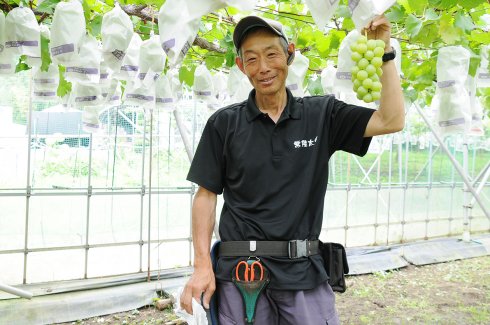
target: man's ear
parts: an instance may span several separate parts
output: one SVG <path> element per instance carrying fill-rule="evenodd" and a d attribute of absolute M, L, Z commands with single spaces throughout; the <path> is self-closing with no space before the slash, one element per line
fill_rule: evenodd
<path fill-rule="evenodd" d="M 290 66 L 294 59 L 295 48 L 295 44 L 293 43 L 289 43 L 287 48 L 288 54 L 287 64 Z"/>
<path fill-rule="evenodd" d="M 240 70 L 244 73 L 245 73 L 244 69 L 243 60 L 238 56 L 236 56 L 235 61 L 236 64 Z"/>

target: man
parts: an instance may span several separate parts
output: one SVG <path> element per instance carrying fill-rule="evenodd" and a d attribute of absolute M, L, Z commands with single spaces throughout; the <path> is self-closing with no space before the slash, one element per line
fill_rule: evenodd
<path fill-rule="evenodd" d="M 237 24 L 233 37 L 237 52 L 236 64 L 251 82 L 253 88 L 247 101 L 222 108 L 210 117 L 204 130 L 188 175 L 189 180 L 199 185 L 193 204 L 192 230 L 194 242 L 194 273 L 186 285 L 181 297 L 181 307 L 192 314 L 192 297 L 207 308 L 214 291 L 218 292 L 220 324 L 244 324 L 245 315 L 240 293 L 231 281 L 233 269 L 239 261 L 245 260 L 251 255 L 257 256 L 270 274 L 270 283 L 259 297 L 255 314 L 255 324 L 338 324 L 339 320 L 334 306 L 334 296 L 317 247 L 322 224 L 323 208 L 328 176 L 328 159 L 338 149 L 361 155 L 366 153 L 372 136 L 396 132 L 404 127 L 404 108 L 400 82 L 393 59 L 393 50 L 390 45 L 390 25 L 384 16 L 374 19 L 366 28 L 368 38 L 383 39 L 386 45 L 381 81 L 382 87 L 379 109 L 373 110 L 343 103 L 330 96 L 294 98 L 285 86 L 289 65 L 294 57 L 295 44 L 289 43 L 279 23 L 250 16 L 243 19 Z M 215 218 L 217 194 L 225 195 L 219 228 L 222 245 L 244 242 L 250 245 L 250 255 L 236 256 L 220 253 L 214 274 L 210 257 L 210 247 Z M 284 256 L 261 254 L 269 243 L 286 243 L 288 249 Z"/>

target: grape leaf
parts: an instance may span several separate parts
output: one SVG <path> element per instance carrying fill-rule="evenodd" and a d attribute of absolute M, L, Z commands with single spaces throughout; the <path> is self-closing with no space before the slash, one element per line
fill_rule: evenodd
<path fill-rule="evenodd" d="M 441 18 L 439 29 L 439 32 L 443 41 L 447 44 L 453 44 L 461 39 L 462 31 L 462 30 L 458 28 L 453 26 L 453 18 L 451 14 L 449 13 L 444 13 Z"/>
<path fill-rule="evenodd" d="M 411 14 L 409 14 L 406 23 L 406 28 L 407 32 L 411 37 L 415 37 L 419 32 L 422 26 L 422 21 L 418 18 Z"/>
<path fill-rule="evenodd" d="M 179 71 L 179 79 L 181 82 L 185 82 L 188 85 L 192 87 L 194 80 L 194 73 L 197 66 L 195 65 L 193 65 L 189 67 L 185 66 L 182 66 Z"/>
<path fill-rule="evenodd" d="M 424 14 L 425 20 L 429 20 L 431 21 L 440 19 L 440 15 L 437 14 L 433 8 L 428 8 L 425 12 Z"/>
<path fill-rule="evenodd" d="M 51 58 L 49 50 L 49 46 L 50 40 L 44 36 L 42 34 L 41 37 L 41 62 L 42 62 L 41 66 L 41 70 L 44 71 L 48 71 L 48 69 L 52 61 Z"/>
<path fill-rule="evenodd" d="M 428 6 L 428 0 L 409 0 L 408 2 L 410 7 L 413 13 L 422 14 L 427 6 Z"/>
<path fill-rule="evenodd" d="M 403 7 L 399 5 L 394 5 L 394 6 L 390 8 L 390 9 L 385 15 L 391 23 L 392 22 L 401 22 L 405 20 L 405 11 Z"/>
<path fill-rule="evenodd" d="M 71 92 L 72 88 L 72 84 L 65 79 L 64 76 L 65 69 L 63 66 L 59 66 L 59 85 L 57 91 L 57 96 L 61 97 L 59 98 L 63 97 Z"/>
<path fill-rule="evenodd" d="M 471 33 L 470 38 L 471 40 L 484 44 L 490 44 L 490 33 L 481 31 L 479 30 L 473 30 Z"/>
<path fill-rule="evenodd" d="M 463 0 L 459 1 L 459 3 L 464 9 L 469 10 L 474 8 L 480 5 L 481 4 L 486 2 L 486 0 Z"/>
<path fill-rule="evenodd" d="M 455 20 L 454 25 L 462 30 L 466 33 L 470 33 L 475 27 L 471 18 L 465 14 L 461 12 L 457 12 L 455 16 Z"/>
<path fill-rule="evenodd" d="M 44 0 L 36 7 L 36 11 L 39 12 L 51 14 L 53 14 L 54 10 L 56 6 L 61 0 Z"/>
<path fill-rule="evenodd" d="M 315 80 L 311 79 L 308 80 L 307 90 L 311 95 L 315 96 L 324 94 L 323 89 L 321 82 L 321 78 L 317 77 Z"/>

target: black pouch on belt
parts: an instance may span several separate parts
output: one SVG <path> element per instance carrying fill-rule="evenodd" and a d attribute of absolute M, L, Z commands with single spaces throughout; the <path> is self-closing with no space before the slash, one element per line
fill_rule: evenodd
<path fill-rule="evenodd" d="M 346 284 L 344 275 L 349 273 L 348 263 L 346 254 L 345 249 L 342 245 L 338 243 L 334 243 L 330 242 L 324 243 L 320 241 L 320 252 L 324 261 L 324 266 L 327 273 L 329 277 L 328 282 L 331 287 L 332 287 L 333 291 L 342 292 L 346 292 Z"/>

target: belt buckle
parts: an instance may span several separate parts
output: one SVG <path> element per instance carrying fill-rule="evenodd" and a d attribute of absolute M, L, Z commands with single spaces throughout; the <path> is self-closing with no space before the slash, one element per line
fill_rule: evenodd
<path fill-rule="evenodd" d="M 302 257 L 306 257 L 308 256 L 307 252 L 308 240 L 304 239 L 306 240 L 290 240 L 288 243 L 288 257 L 291 259 L 297 259 Z"/>

